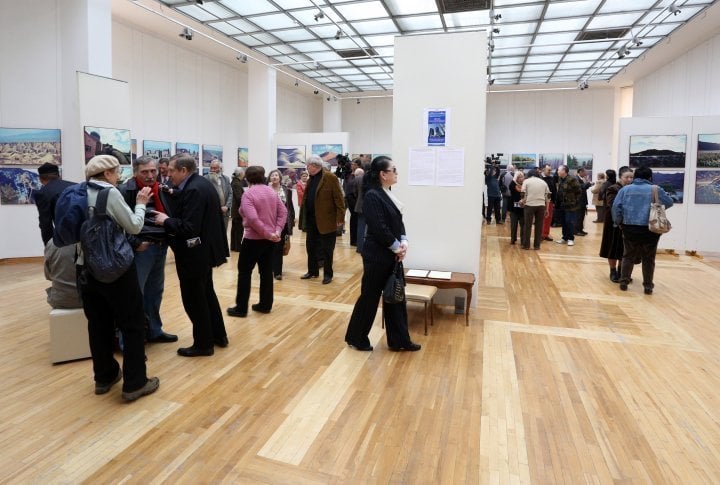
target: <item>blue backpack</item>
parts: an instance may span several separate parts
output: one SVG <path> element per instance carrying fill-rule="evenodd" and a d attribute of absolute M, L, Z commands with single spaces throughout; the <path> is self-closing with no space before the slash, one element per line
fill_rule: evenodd
<path fill-rule="evenodd" d="M 55 205 L 55 232 L 53 235 L 53 243 L 59 248 L 80 242 L 80 228 L 87 217 L 88 206 L 87 201 L 87 192 L 88 182 L 82 182 L 71 186 L 63 190 Z M 91 186 L 99 190 L 103 188 L 96 184 L 90 183 Z"/>

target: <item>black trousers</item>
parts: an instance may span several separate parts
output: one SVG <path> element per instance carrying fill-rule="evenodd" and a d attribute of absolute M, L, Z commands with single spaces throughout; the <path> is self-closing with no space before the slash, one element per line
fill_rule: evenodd
<path fill-rule="evenodd" d="M 272 244 L 272 275 L 282 275 L 283 265 L 283 259 L 284 257 L 283 253 L 284 249 L 284 235 L 280 241 Z"/>
<path fill-rule="evenodd" d="M 333 255 L 336 242 L 336 232 L 334 231 L 328 234 L 320 234 L 314 221 L 308 221 L 306 229 L 306 245 L 308 273 L 315 275 L 319 275 L 318 257 L 323 260 L 323 269 L 325 277 L 333 277 Z"/>
<path fill-rule="evenodd" d="M 584 221 L 587 211 L 587 205 L 583 205 L 576 210 L 575 232 L 584 232 Z"/>
<path fill-rule="evenodd" d="M 624 250 L 621 265 L 621 275 L 619 281 L 621 283 L 628 284 L 631 278 L 634 265 L 636 261 L 641 261 L 642 265 L 643 283 L 643 287 L 650 290 L 654 287 L 653 283 L 657 246 L 661 235 L 650 232 L 647 226 L 623 226 L 623 244 Z"/>
<path fill-rule="evenodd" d="M 350 214 L 350 222 L 349 220 L 350 228 L 350 246 L 357 246 L 357 237 L 358 219 L 359 214 L 353 210 L 349 210 Z"/>
<path fill-rule="evenodd" d="M 494 212 L 496 223 L 502 222 L 501 215 L 501 207 L 502 197 L 488 197 L 488 204 L 486 210 L 486 216 L 485 216 L 487 223 L 491 223 L 491 217 Z"/>
<path fill-rule="evenodd" d="M 123 392 L 132 392 L 142 388 L 147 381 L 144 346 L 145 332 L 145 316 L 143 308 L 143 299 L 138 283 L 136 268 L 134 263 L 123 276 L 111 283 L 103 283 L 96 280 L 89 272 L 77 266 L 78 282 L 85 315 L 88 321 L 89 342 L 93 362 L 94 380 L 99 383 L 111 383 L 118 374 L 119 365 L 114 357 L 115 325 L 121 330 L 124 339 L 123 356 Z"/>
<path fill-rule="evenodd" d="M 244 237 L 238 261 L 238 281 L 236 297 L 236 309 L 242 313 L 247 313 L 251 287 L 251 276 L 254 268 L 257 263 L 260 278 L 260 292 L 259 305 L 262 310 L 271 311 L 273 304 L 273 253 L 276 243 L 263 239 L 257 240 L 245 238 Z"/>
<path fill-rule="evenodd" d="M 210 266 L 205 273 L 197 276 L 179 275 L 179 280 L 182 300 L 185 311 L 192 322 L 193 330 L 193 346 L 200 349 L 208 349 L 214 347 L 214 338 L 227 337 L 222 312 L 213 286 L 212 271 Z"/>
<path fill-rule="evenodd" d="M 368 261 L 363 257 L 363 275 L 361 285 L 361 293 L 354 307 L 346 333 L 345 342 L 357 347 L 365 347 L 370 345 L 368 336 L 377 312 L 383 288 L 387 279 L 394 269 L 394 263 L 384 264 Z M 387 345 L 394 348 L 410 346 L 411 341 L 408 330 L 406 301 L 398 304 L 385 304 L 384 309 Z"/>

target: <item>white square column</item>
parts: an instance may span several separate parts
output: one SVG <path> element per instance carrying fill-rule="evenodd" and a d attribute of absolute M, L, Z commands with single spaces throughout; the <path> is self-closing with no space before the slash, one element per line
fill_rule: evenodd
<path fill-rule="evenodd" d="M 272 140 L 277 128 L 277 94 L 276 90 L 277 74 L 275 70 L 257 62 L 249 62 L 248 87 L 248 153 L 250 165 L 263 165 L 268 170 L 276 166 L 276 154 L 273 153 Z"/>
<path fill-rule="evenodd" d="M 396 37 L 393 114 L 393 145 L 392 156 L 398 166 L 399 176 L 394 192 L 405 205 L 403 216 L 410 244 L 405 267 L 473 273 L 479 281 L 485 146 L 487 41 L 485 32 L 460 33 Z M 427 146 L 427 138 L 423 122 L 425 109 L 448 109 L 447 139 L 450 147 L 465 149 L 464 185 L 460 187 L 429 186 L 410 186 L 408 174 L 409 149 Z M 473 292 L 473 303 L 477 301 L 477 284 Z"/>

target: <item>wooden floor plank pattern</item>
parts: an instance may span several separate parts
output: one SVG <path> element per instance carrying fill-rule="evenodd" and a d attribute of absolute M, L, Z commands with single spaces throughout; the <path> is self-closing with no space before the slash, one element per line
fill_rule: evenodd
<path fill-rule="evenodd" d="M 484 225 L 477 304 L 470 314 L 470 326 L 449 307 L 435 307 L 435 325 L 423 336 L 423 307 L 409 306 L 411 335 L 424 348 L 418 353 L 390 353 L 378 317 L 371 333 L 373 353 L 354 352 L 342 340 L 360 285 L 362 262 L 345 235 L 336 247 L 335 278 L 330 286 L 299 278 L 305 271 L 305 246 L 297 233 L 282 281 L 275 283 L 275 304 L 271 315 L 252 313 L 245 319 L 226 317 L 230 346 L 205 359 L 182 359 L 175 350 L 191 341 L 191 326 L 182 308 L 172 256 L 168 260 L 165 298 L 161 310 L 167 331 L 180 335 L 180 344 L 147 346 L 148 372 L 161 378 L 160 391 L 129 405 L 120 400 L 119 385 L 106 395 L 94 396 L 89 360 L 51 366 L 41 260 L 0 261 L 0 457 L 0 483 L 184 483 L 552 483 L 719 483 L 720 475 L 720 335 L 714 301 L 720 290 L 720 257 L 711 254 L 700 257 L 658 255 L 654 296 L 642 295 L 640 267 L 627 293 L 609 281 L 607 262 L 597 257 L 601 227 L 588 223 L 588 236 L 577 239 L 574 248 L 545 242 L 539 251 L 526 251 L 510 243 L 508 226 Z M 237 254 L 213 274 L 222 307 L 234 305 Z M 259 281 L 254 276 L 251 302 L 256 301 Z"/>

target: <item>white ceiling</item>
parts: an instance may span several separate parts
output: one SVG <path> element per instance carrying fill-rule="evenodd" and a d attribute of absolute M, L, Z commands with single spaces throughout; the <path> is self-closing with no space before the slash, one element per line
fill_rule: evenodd
<path fill-rule="evenodd" d="M 207 32 L 232 48 L 248 52 L 251 58 L 281 66 L 283 71 L 300 73 L 300 80 L 307 79 L 343 96 L 382 94 L 393 88 L 393 45 L 395 36 L 475 30 L 489 31 L 489 79 L 496 85 L 575 83 L 612 80 L 676 29 L 692 19 L 703 18 L 705 9 L 719 0 L 538 0 L 468 0 L 462 1 L 436 0 L 205 0 L 201 2 L 182 0 L 155 0 L 148 8 L 166 19 L 176 19 L 170 26 L 179 31 L 177 19 L 199 32 Z M 441 13 L 437 5 L 460 4 L 472 8 L 474 3 L 493 4 L 492 9 L 453 13 Z M 350 57 L 345 57 L 344 50 L 356 50 Z M 586 35 L 594 39 L 583 40 Z"/>

